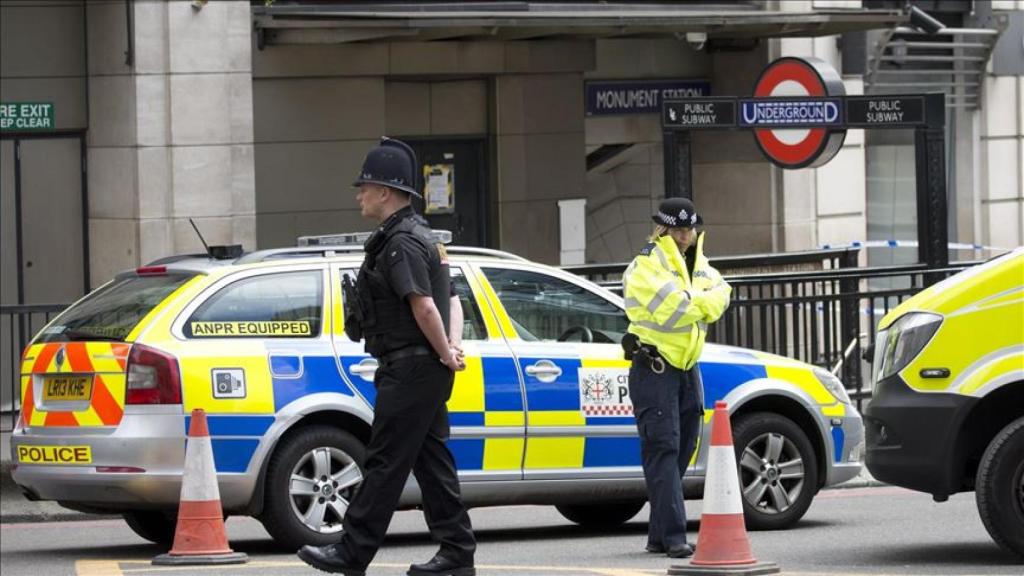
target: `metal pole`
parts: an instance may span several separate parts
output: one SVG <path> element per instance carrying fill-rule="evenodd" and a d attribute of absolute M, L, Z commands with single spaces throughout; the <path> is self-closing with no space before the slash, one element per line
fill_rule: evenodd
<path fill-rule="evenodd" d="M 678 197 L 693 198 L 691 155 L 691 133 L 687 130 L 678 131 L 668 130 L 663 130 L 664 172 L 664 194 L 665 198 Z"/>
<path fill-rule="evenodd" d="M 948 263 L 948 217 L 945 154 L 945 98 L 942 93 L 925 95 L 926 119 L 927 123 L 925 127 L 915 129 L 915 159 L 918 226 L 919 260 L 931 269 L 946 267 Z M 930 285 L 936 281 L 935 275 L 926 275 L 925 284 Z"/>

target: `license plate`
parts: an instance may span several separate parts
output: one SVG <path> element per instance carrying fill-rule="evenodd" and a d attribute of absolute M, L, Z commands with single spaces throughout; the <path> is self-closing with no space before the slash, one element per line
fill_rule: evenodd
<path fill-rule="evenodd" d="M 72 375 L 61 375 L 57 376 L 44 376 L 43 383 L 43 401 L 89 401 L 91 396 L 93 381 L 92 376 Z"/>
<path fill-rule="evenodd" d="M 23 445 L 17 447 L 17 455 L 19 463 L 40 464 L 87 464 L 92 462 L 91 447 L 82 445 L 72 446 L 57 446 Z"/>

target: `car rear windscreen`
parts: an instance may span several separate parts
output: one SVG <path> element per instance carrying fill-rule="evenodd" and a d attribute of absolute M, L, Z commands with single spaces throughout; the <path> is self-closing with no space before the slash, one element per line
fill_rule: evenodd
<path fill-rule="evenodd" d="M 118 278 L 74 305 L 59 316 L 37 336 L 36 343 L 68 341 L 99 340 L 122 341 L 146 315 L 169 295 L 195 275 L 189 274 L 170 274 L 151 276 L 126 276 Z"/>

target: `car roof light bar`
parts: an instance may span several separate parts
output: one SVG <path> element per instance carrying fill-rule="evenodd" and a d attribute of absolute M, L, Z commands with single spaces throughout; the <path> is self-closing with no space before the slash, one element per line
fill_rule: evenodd
<path fill-rule="evenodd" d="M 306 236 L 298 237 L 297 246 L 355 246 L 362 247 L 372 232 L 355 232 L 351 233 L 343 233 L 322 235 Z M 450 244 L 453 238 L 451 230 L 431 230 L 432 237 L 436 241 L 443 244 Z"/>

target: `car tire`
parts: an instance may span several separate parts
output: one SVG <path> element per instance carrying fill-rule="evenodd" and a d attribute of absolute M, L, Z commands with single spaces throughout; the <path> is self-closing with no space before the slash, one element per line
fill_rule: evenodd
<path fill-rule="evenodd" d="M 172 546 L 175 534 L 177 519 L 176 511 L 160 511 L 142 510 L 125 512 L 122 515 L 129 527 L 139 536 L 146 540 L 168 548 Z"/>
<path fill-rule="evenodd" d="M 632 502 L 605 504 L 587 504 L 557 505 L 556 509 L 565 518 L 579 525 L 587 527 L 612 527 L 620 525 L 632 519 L 643 507 L 646 502 Z"/>
<path fill-rule="evenodd" d="M 806 434 L 795 422 L 779 414 L 764 412 L 757 412 L 738 416 L 733 426 L 734 445 L 739 473 L 746 528 L 750 530 L 776 530 L 790 528 L 806 513 L 818 488 L 818 470 L 816 454 Z"/>
<path fill-rule="evenodd" d="M 982 521 L 992 538 L 999 546 L 1024 559 L 1024 418 L 1018 418 L 1000 431 L 985 450 L 977 472 L 975 488 L 977 504 Z"/>
<path fill-rule="evenodd" d="M 344 512 L 362 481 L 365 445 L 352 434 L 338 428 L 318 425 L 302 428 L 289 433 L 282 439 L 271 457 L 266 474 L 264 508 L 260 518 L 265 528 L 278 545 L 292 552 L 305 544 L 321 546 L 339 541 Z"/>

